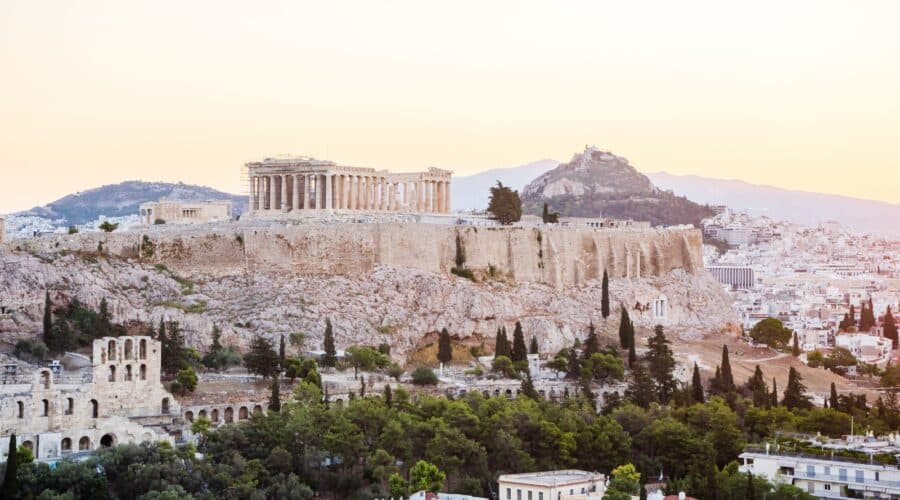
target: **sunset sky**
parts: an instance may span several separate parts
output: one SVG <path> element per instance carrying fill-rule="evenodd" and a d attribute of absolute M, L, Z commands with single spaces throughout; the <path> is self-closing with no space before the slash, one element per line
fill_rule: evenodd
<path fill-rule="evenodd" d="M 566 160 L 589 143 L 626 157 L 640 170 L 736 179 L 791 188 L 900 202 L 900 3 L 896 1 L 659 2 L 393 1 L 78 1 L 0 0 L 0 212 L 22 210 L 79 190 L 129 179 L 183 181 L 238 192 L 240 164 L 274 154 L 305 154 L 353 165 L 406 170 L 435 166 L 453 169 L 459 175 L 548 158 Z"/>

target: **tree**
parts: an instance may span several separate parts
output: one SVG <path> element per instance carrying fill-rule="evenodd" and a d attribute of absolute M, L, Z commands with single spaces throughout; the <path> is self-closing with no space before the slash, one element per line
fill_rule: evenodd
<path fill-rule="evenodd" d="M 378 369 L 387 367 L 389 363 L 389 359 L 384 355 L 372 348 L 367 346 L 352 346 L 346 349 L 346 353 L 350 363 L 354 369 L 354 379 L 356 379 L 360 370 L 367 371 L 372 371 Z"/>
<path fill-rule="evenodd" d="M 270 394 L 269 407 L 268 405 L 269 411 L 280 412 L 282 406 L 280 396 L 280 375 L 276 374 L 272 379 Z"/>
<path fill-rule="evenodd" d="M 705 400 L 701 377 L 700 374 L 698 365 L 695 361 L 694 368 L 692 378 L 692 385 L 691 387 L 692 391 L 691 393 L 693 402 L 702 404 Z"/>
<path fill-rule="evenodd" d="M 722 352 L 721 373 L 720 371 L 721 379 L 721 387 L 724 392 L 731 392 L 735 390 L 735 386 L 730 363 L 727 345 L 723 345 Z"/>
<path fill-rule="evenodd" d="M 794 332 L 793 335 L 792 352 L 792 356 L 797 357 L 800 355 L 801 351 L 800 349 L 798 336 L 796 332 Z"/>
<path fill-rule="evenodd" d="M 267 338 L 257 335 L 251 342 L 249 351 L 245 355 L 243 361 L 245 366 L 249 372 L 267 378 L 277 372 L 279 364 L 279 358 L 274 349 L 273 343 Z"/>
<path fill-rule="evenodd" d="M 284 365 L 286 357 L 285 340 L 284 334 L 280 336 L 279 351 L 279 367 L 284 370 Z"/>
<path fill-rule="evenodd" d="M 754 374 L 747 382 L 745 386 L 746 390 L 751 393 L 754 404 L 757 407 L 762 408 L 770 406 L 770 397 L 768 392 L 768 388 L 765 382 L 763 373 L 759 365 L 756 365 Z"/>
<path fill-rule="evenodd" d="M 583 378 L 587 378 L 603 382 L 610 378 L 620 380 L 624 378 L 624 367 L 622 361 L 615 355 L 607 353 L 594 353 L 590 358 L 585 361 L 581 370 L 581 374 Z"/>
<path fill-rule="evenodd" d="M 647 355 L 647 359 L 650 373 L 655 383 L 659 402 L 663 404 L 667 404 L 676 386 L 676 384 L 673 374 L 675 366 L 674 356 L 667 339 L 666 339 L 662 325 L 657 325 L 654 330 L 654 336 L 649 339 L 648 344 L 649 351 Z"/>
<path fill-rule="evenodd" d="M 385 384 L 384 389 L 383 397 L 384 397 L 385 404 L 387 407 L 391 407 L 392 405 L 393 398 L 392 391 L 390 384 Z"/>
<path fill-rule="evenodd" d="M 536 338 L 536 336 L 532 336 L 529 348 L 529 354 L 539 354 L 539 347 L 538 342 Z"/>
<path fill-rule="evenodd" d="M 884 336 L 892 340 L 893 344 L 893 349 L 897 349 L 900 348 L 898 344 L 900 341 L 900 337 L 898 337 L 898 328 L 890 306 L 888 306 L 882 322 L 883 326 Z"/>
<path fill-rule="evenodd" d="M 775 377 L 773 377 L 773 381 L 772 392 L 770 398 L 770 403 L 772 407 L 777 407 L 779 403 L 777 384 Z"/>
<path fill-rule="evenodd" d="M 776 349 L 785 346 L 792 336 L 792 331 L 784 326 L 782 322 L 776 318 L 767 318 L 756 324 L 750 331 L 750 336 L 755 340 L 768 346 Z"/>
<path fill-rule="evenodd" d="M 452 361 L 453 355 L 450 335 L 447 328 L 443 328 L 439 336 L 437 358 L 442 365 Z"/>
<path fill-rule="evenodd" d="M 542 218 L 542 222 L 546 224 L 549 223 L 558 223 L 560 214 L 556 212 L 550 213 L 548 205 L 546 202 L 543 205 Z"/>
<path fill-rule="evenodd" d="M 161 346 L 161 368 L 164 373 L 170 376 L 176 375 L 178 371 L 188 366 L 188 352 L 185 346 L 185 339 L 178 323 L 172 322 L 167 325 L 161 321 L 160 331 L 158 336 Z"/>
<path fill-rule="evenodd" d="M 406 495 L 407 491 L 407 486 L 405 480 L 398 473 L 394 473 L 389 476 L 388 481 L 389 487 L 389 491 L 391 498 L 402 498 Z"/>
<path fill-rule="evenodd" d="M 809 397 L 805 395 L 806 387 L 802 382 L 802 378 L 798 371 L 792 366 L 789 371 L 787 387 L 786 387 L 782 401 L 782 404 L 790 410 L 799 409 L 808 409 L 812 407 Z"/>
<path fill-rule="evenodd" d="M 640 407 L 645 409 L 649 408 L 650 404 L 657 401 L 656 390 L 653 380 L 647 370 L 641 362 L 637 362 L 632 368 L 632 380 L 626 392 L 626 396 L 631 402 Z"/>
<path fill-rule="evenodd" d="M 619 334 L 620 346 L 623 348 L 628 348 L 631 342 L 633 342 L 633 325 L 632 325 L 626 308 L 622 305 L 621 309 L 621 313 L 619 329 Z"/>
<path fill-rule="evenodd" d="M 49 289 L 45 293 L 45 302 L 43 318 L 43 339 L 46 346 L 53 352 L 57 352 L 57 348 L 58 348 L 56 340 L 54 336 L 52 316 L 52 303 L 50 298 Z"/>
<path fill-rule="evenodd" d="M 17 498 L 19 492 L 17 475 L 18 471 L 18 461 L 16 441 L 16 435 L 14 432 L 10 437 L 5 474 L 3 483 L 0 487 L 0 498 L 9 498 L 7 499 Z"/>
<path fill-rule="evenodd" d="M 488 212 L 492 213 L 499 222 L 504 225 L 508 225 L 520 220 L 522 215 L 522 204 L 518 192 L 511 189 L 505 186 L 498 180 L 497 185 L 490 188 L 490 198 L 488 208 Z"/>
<path fill-rule="evenodd" d="M 863 302 L 860 316 L 859 329 L 862 332 L 868 332 L 875 326 L 876 322 L 874 314 L 874 309 L 871 297 L 870 297 L 867 302 Z"/>
<path fill-rule="evenodd" d="M 505 356 L 495 356 L 492 362 L 492 367 L 490 371 L 504 375 L 505 377 L 512 378 L 516 377 L 516 369 L 514 364 L 511 359 Z"/>
<path fill-rule="evenodd" d="M 443 483 L 446 479 L 446 475 L 436 465 L 420 459 L 410 470 L 410 489 L 416 491 L 424 491 L 428 493 L 437 493 L 442 489 Z"/>
<path fill-rule="evenodd" d="M 495 341 L 495 348 L 494 352 L 495 358 L 499 356 L 504 356 L 510 359 L 512 354 L 507 337 L 505 327 L 499 327 Z"/>
<path fill-rule="evenodd" d="M 178 371 L 176 378 L 176 381 L 182 395 L 193 392 L 197 388 L 198 379 L 197 375 L 193 369 L 188 367 Z"/>
<path fill-rule="evenodd" d="M 588 330 L 588 334 L 583 347 L 582 354 L 585 359 L 590 358 L 594 354 L 599 352 L 599 341 L 594 327 L 593 322 L 590 322 Z"/>
<path fill-rule="evenodd" d="M 112 335 L 112 326 L 111 315 L 109 312 L 107 298 L 102 298 L 99 306 L 99 310 L 96 327 L 96 336 L 103 337 Z"/>
<path fill-rule="evenodd" d="M 830 388 L 830 398 L 829 402 L 831 407 L 836 409 L 838 406 L 838 394 L 836 388 L 835 382 L 832 382 Z"/>
<path fill-rule="evenodd" d="M 332 327 L 330 319 L 326 319 L 326 323 L 324 335 L 323 345 L 324 354 L 322 358 L 322 366 L 329 368 L 335 368 L 337 358 Z"/>
<path fill-rule="evenodd" d="M 520 393 L 529 398 L 533 400 L 539 400 L 539 395 L 534 386 L 530 373 L 527 373 L 521 384 Z"/>
<path fill-rule="evenodd" d="M 100 229 L 105 232 L 109 233 L 114 231 L 118 228 L 119 224 L 115 223 L 111 223 L 111 222 L 107 220 L 105 221 L 99 225 L 99 229 Z"/>
<path fill-rule="evenodd" d="M 610 312 L 609 281 L 607 271 L 608 270 L 604 269 L 602 280 L 601 310 L 601 316 L 605 319 L 609 316 Z"/>
<path fill-rule="evenodd" d="M 412 382 L 415 385 L 437 385 L 438 379 L 434 371 L 427 367 L 418 367 L 413 372 L 411 376 Z"/>
<path fill-rule="evenodd" d="M 637 359 L 635 347 L 635 342 L 631 341 L 628 347 L 628 363 L 630 368 L 633 367 Z"/>
<path fill-rule="evenodd" d="M 522 329 L 521 323 L 517 321 L 514 328 L 512 352 L 511 360 L 515 363 L 520 362 L 527 362 L 527 350 Z"/>

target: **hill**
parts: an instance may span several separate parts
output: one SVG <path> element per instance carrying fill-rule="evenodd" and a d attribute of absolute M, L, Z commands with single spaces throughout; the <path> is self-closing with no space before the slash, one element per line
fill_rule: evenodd
<path fill-rule="evenodd" d="M 652 225 L 698 224 L 701 219 L 712 214 L 710 208 L 659 189 L 645 176 L 628 163 L 627 159 L 589 146 L 581 153 L 575 154 L 569 163 L 562 164 L 538 177 L 522 190 L 523 210 L 527 213 L 540 214 L 544 203 L 548 204 L 551 210 L 566 216 L 595 217 L 599 216 L 650 221 Z"/>
<path fill-rule="evenodd" d="M 483 210 L 488 206 L 489 188 L 499 181 L 515 190 L 521 190 L 534 178 L 560 164 L 557 160 L 545 159 L 514 167 L 496 168 L 481 172 L 473 175 L 454 177 L 451 195 L 452 207 L 456 210 Z"/>
<path fill-rule="evenodd" d="M 176 183 L 127 181 L 118 184 L 108 185 L 69 195 L 43 206 L 34 208 L 14 215 L 40 217 L 52 220 L 64 219 L 67 224 L 77 225 L 97 220 L 99 216 L 114 217 L 138 214 L 140 204 L 161 199 L 185 201 L 230 200 L 234 202 L 233 213 L 237 216 L 246 210 L 247 197 L 225 193 L 208 187 Z"/>

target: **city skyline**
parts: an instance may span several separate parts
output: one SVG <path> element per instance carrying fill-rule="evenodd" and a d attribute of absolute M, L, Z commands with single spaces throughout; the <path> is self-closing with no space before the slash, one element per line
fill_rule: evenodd
<path fill-rule="evenodd" d="M 251 9 L 228 3 L 129 5 L 103 2 L 65 3 L 12 2 L 0 20 L 0 64 L 17 69 L 0 82 L 0 166 L 6 177 L 0 185 L 0 213 L 26 209 L 77 191 L 129 179 L 181 181 L 238 193 L 240 164 L 285 152 L 403 172 L 434 166 L 462 175 L 549 158 L 564 162 L 588 143 L 626 157 L 641 171 L 736 179 L 791 189 L 838 194 L 897 203 L 898 161 L 900 157 L 900 68 L 883 62 L 900 59 L 900 38 L 892 24 L 900 9 L 895 2 L 796 2 L 788 5 L 766 2 L 738 10 L 712 2 L 631 4 L 575 3 L 553 8 L 531 3 L 457 4 L 439 9 L 417 3 L 363 4 L 266 3 Z"/>

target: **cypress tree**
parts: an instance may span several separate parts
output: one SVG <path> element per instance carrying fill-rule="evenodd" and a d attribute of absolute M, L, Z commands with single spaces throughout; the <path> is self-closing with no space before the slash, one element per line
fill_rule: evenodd
<path fill-rule="evenodd" d="M 900 348 L 898 345 L 898 328 L 890 306 L 889 305 L 883 318 L 883 324 L 884 336 L 892 340 L 893 344 L 893 349 L 897 349 Z"/>
<path fill-rule="evenodd" d="M 547 223 L 549 222 L 549 210 L 548 205 L 546 202 L 543 204 L 542 217 L 542 222 L 546 224 Z"/>
<path fill-rule="evenodd" d="M 536 338 L 536 336 L 532 336 L 529 349 L 529 354 L 539 354 L 539 347 L 538 342 Z"/>
<path fill-rule="evenodd" d="M 794 332 L 793 334 L 792 355 L 797 358 L 800 354 L 799 340 L 796 332 Z"/>
<path fill-rule="evenodd" d="M 0 498 L 16 498 L 18 494 L 18 483 L 17 479 L 18 461 L 16 438 L 16 434 L 12 433 L 10 437 L 4 481 L 0 490 Z"/>
<path fill-rule="evenodd" d="M 850 326 L 857 326 L 856 314 L 855 307 L 852 303 L 850 306 L 849 313 Z"/>
<path fill-rule="evenodd" d="M 759 365 L 756 365 L 754 374 L 748 381 L 746 385 L 747 390 L 751 393 L 754 405 L 760 408 L 770 406 L 770 397 L 768 392 L 768 388 L 765 382 L 763 373 Z"/>
<path fill-rule="evenodd" d="M 386 383 L 384 390 L 384 398 L 386 406 L 390 408 L 392 405 L 392 390 L 390 385 Z"/>
<path fill-rule="evenodd" d="M 605 268 L 604 270 L 602 280 L 601 312 L 603 318 L 605 319 L 609 316 L 610 312 L 609 282 L 607 272 Z"/>
<path fill-rule="evenodd" d="M 717 364 L 714 375 L 710 381 L 710 394 L 721 394 L 724 392 L 722 388 L 721 373 L 720 366 Z"/>
<path fill-rule="evenodd" d="M 838 394 L 836 388 L 835 382 L 832 382 L 830 388 L 830 401 L 829 401 L 831 409 L 838 409 Z"/>
<path fill-rule="evenodd" d="M 281 408 L 280 391 L 280 375 L 275 375 L 272 381 L 269 408 L 270 411 L 279 412 Z"/>
<path fill-rule="evenodd" d="M 499 327 L 498 330 L 495 343 L 495 357 L 503 356 L 507 357 L 511 357 L 511 351 L 507 337 L 505 327 Z"/>
<path fill-rule="evenodd" d="M 703 389 L 702 382 L 698 365 L 695 361 L 692 379 L 692 401 L 695 403 L 699 403 L 701 404 L 705 402 L 704 394 Z"/>
<path fill-rule="evenodd" d="M 452 359 L 452 349 L 451 340 L 447 329 L 445 326 L 442 330 L 439 336 L 437 358 L 440 363 L 443 364 L 449 363 Z"/>
<path fill-rule="evenodd" d="M 629 368 L 633 368 L 635 363 L 636 363 L 637 359 L 635 348 L 635 343 L 632 341 L 629 345 L 628 360 L 629 364 Z"/>
<path fill-rule="evenodd" d="M 43 339 L 45 344 L 51 352 L 56 352 L 58 347 L 54 337 L 52 314 L 52 304 L 50 299 L 49 290 L 45 291 L 45 304 L 43 318 Z"/>
<path fill-rule="evenodd" d="M 286 354 L 285 347 L 285 339 L 283 334 L 280 338 L 279 351 L 279 366 L 283 369 L 285 365 Z"/>
<path fill-rule="evenodd" d="M 656 384 L 659 402 L 663 404 L 667 404 L 675 389 L 676 383 L 673 374 L 675 366 L 674 356 L 667 339 L 666 339 L 662 325 L 657 325 L 654 330 L 654 336 L 649 339 L 648 344 L 649 351 L 647 357 L 650 373 Z"/>
<path fill-rule="evenodd" d="M 777 407 L 779 404 L 778 394 L 777 387 L 777 382 L 774 376 L 773 378 L 773 386 L 772 392 L 770 398 L 770 405 L 773 407 Z"/>
<path fill-rule="evenodd" d="M 527 350 L 521 325 L 517 320 L 514 330 L 512 352 L 511 360 L 514 362 L 527 361 Z"/>
<path fill-rule="evenodd" d="M 629 336 L 630 323 L 630 319 L 626 308 L 622 305 L 621 309 L 621 313 L 619 329 L 619 334 L 620 346 L 623 348 L 628 348 L 630 344 L 630 337 L 633 341 L 633 330 Z"/>
<path fill-rule="evenodd" d="M 599 352 L 599 343 L 595 328 L 592 322 L 589 325 L 589 329 L 588 334 L 583 347 L 583 355 L 584 359 L 588 359 L 595 353 Z"/>
<path fill-rule="evenodd" d="M 580 376 L 581 364 L 576 350 L 574 346 L 568 350 L 567 357 L 568 362 L 567 373 L 567 378 L 576 378 Z"/>
<path fill-rule="evenodd" d="M 753 477 L 752 473 L 748 473 L 748 482 L 746 496 L 746 500 L 756 500 L 755 486 L 754 484 Z"/>
<path fill-rule="evenodd" d="M 722 353 L 721 374 L 721 381 L 723 392 L 731 392 L 735 390 L 735 386 L 730 363 L 727 345 L 723 345 Z"/>
<path fill-rule="evenodd" d="M 809 398 L 805 394 L 806 387 L 802 382 L 802 377 L 792 365 L 789 371 L 787 386 L 784 393 L 782 404 L 790 410 L 797 409 L 808 409 L 812 406 Z"/>
<path fill-rule="evenodd" d="M 645 409 L 649 408 L 650 404 L 657 401 L 656 389 L 653 380 L 647 370 L 639 361 L 632 369 L 632 380 L 626 392 L 626 396 L 632 403 Z"/>
<path fill-rule="evenodd" d="M 112 320 L 109 312 L 107 299 L 105 297 L 100 301 L 99 309 L 97 327 L 97 336 L 103 337 L 112 335 Z"/>
<path fill-rule="evenodd" d="M 323 342 L 324 355 L 322 361 L 323 366 L 330 368 L 336 367 L 337 358 L 332 325 L 330 319 L 326 319 L 326 323 Z"/>

